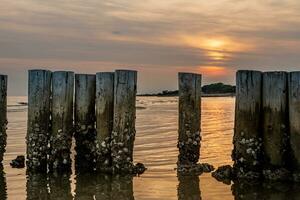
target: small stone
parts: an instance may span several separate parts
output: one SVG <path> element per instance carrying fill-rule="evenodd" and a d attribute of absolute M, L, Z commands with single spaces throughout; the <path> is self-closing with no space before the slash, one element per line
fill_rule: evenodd
<path fill-rule="evenodd" d="M 17 159 L 13 159 L 10 164 L 12 168 L 24 168 L 25 166 L 25 156 L 21 155 L 20 155 L 15 158 Z"/>
<path fill-rule="evenodd" d="M 230 165 L 227 165 L 219 167 L 216 171 L 212 173 L 212 176 L 217 179 L 217 180 L 222 182 L 226 184 L 230 184 L 234 177 L 233 169 Z"/>

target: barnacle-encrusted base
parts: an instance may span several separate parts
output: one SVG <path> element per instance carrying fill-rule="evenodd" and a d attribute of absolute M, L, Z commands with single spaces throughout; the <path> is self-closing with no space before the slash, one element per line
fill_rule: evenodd
<path fill-rule="evenodd" d="M 110 172 L 111 170 L 111 152 L 110 148 L 111 144 L 110 137 L 106 137 L 103 141 L 96 140 L 94 146 L 93 152 L 95 159 L 95 167 L 96 171 L 103 172 Z"/>
<path fill-rule="evenodd" d="M 232 152 L 232 159 L 234 162 L 234 169 L 237 177 L 242 178 L 251 178 L 249 179 L 259 178 L 259 172 L 261 171 L 262 161 L 262 139 L 260 138 L 249 138 L 245 136 L 243 132 L 242 133 L 241 131 L 239 139 L 234 139 L 233 144 L 234 144 L 234 148 Z"/>
<path fill-rule="evenodd" d="M 135 130 L 130 131 L 126 128 L 125 127 L 124 133 L 121 134 L 114 131 L 112 132 L 111 139 L 111 147 L 112 167 L 112 172 L 115 173 L 132 173 L 133 169 L 134 169 L 133 158 L 133 146 L 135 138 Z"/>
<path fill-rule="evenodd" d="M 189 131 L 186 131 L 184 135 L 186 136 L 184 138 L 179 136 L 179 140 L 177 146 L 179 149 L 178 161 L 178 165 L 192 166 L 196 164 L 198 162 L 200 154 L 200 143 L 201 139 L 200 132 L 198 131 L 193 133 Z"/>
<path fill-rule="evenodd" d="M 51 151 L 49 157 L 49 167 L 50 171 L 67 171 L 71 170 L 71 157 L 70 159 L 72 140 L 72 129 L 65 132 L 64 132 L 60 129 L 59 128 L 56 135 L 52 135 L 50 138 L 50 145 Z"/>
<path fill-rule="evenodd" d="M 33 123 L 29 124 L 28 131 L 26 139 L 27 147 L 27 160 L 26 165 L 29 170 L 46 172 L 47 170 L 47 159 L 49 136 L 49 127 L 47 124 L 46 129 L 44 124 L 42 128 L 37 122 L 31 122 Z"/>
<path fill-rule="evenodd" d="M 6 129 L 7 125 L 7 121 L 6 118 L 4 122 L 2 122 L 2 124 L 0 124 L 0 163 L 2 163 L 4 154 L 5 152 L 6 144 L 7 136 L 6 131 L 7 127 Z M 0 119 L 0 123 L 1 123 L 1 121 Z"/>
<path fill-rule="evenodd" d="M 95 155 L 93 151 L 94 151 L 95 147 L 95 140 L 96 134 L 95 129 L 93 124 L 87 125 L 76 124 L 76 129 L 74 136 L 76 141 L 76 145 L 75 149 L 76 153 L 75 160 L 75 166 L 76 170 L 85 170 L 89 171 L 94 169 L 95 167 Z"/>

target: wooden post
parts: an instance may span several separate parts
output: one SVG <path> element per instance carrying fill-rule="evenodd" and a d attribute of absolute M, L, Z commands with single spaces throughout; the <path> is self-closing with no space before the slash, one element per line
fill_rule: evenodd
<path fill-rule="evenodd" d="M 76 194 L 74 198 L 76 200 L 97 199 L 102 200 L 112 200 L 111 197 L 111 175 L 103 173 L 78 173 L 76 176 L 76 183 L 75 194 Z"/>
<path fill-rule="evenodd" d="M 263 110 L 263 142 L 265 161 L 265 167 L 284 167 L 285 163 L 285 154 L 287 150 L 288 140 L 288 106 L 287 102 L 288 98 L 287 91 L 287 72 L 264 72 L 263 75 L 263 104 L 262 102 Z"/>
<path fill-rule="evenodd" d="M 265 199 L 266 192 L 268 187 L 266 189 L 265 187 L 265 183 L 264 181 L 262 185 L 262 182 L 258 181 L 251 181 L 248 179 L 238 179 L 233 182 L 231 189 L 234 200 L 248 200 L 261 199 Z"/>
<path fill-rule="evenodd" d="M 97 170 L 101 171 L 105 171 L 110 168 L 111 164 L 111 153 L 110 149 L 111 135 L 113 127 L 114 97 L 114 73 L 110 72 L 102 72 L 96 74 L 96 128 L 97 132 L 96 141 L 96 166 Z"/>
<path fill-rule="evenodd" d="M 200 143 L 201 137 L 200 133 L 201 113 L 201 74 L 185 73 L 178 73 L 179 95 L 179 130 L 178 143 L 179 153 L 177 165 L 180 166 L 189 166 L 196 165 L 199 160 L 200 152 Z"/>
<path fill-rule="evenodd" d="M 234 143 L 234 149 L 232 153 L 232 158 L 234 162 L 234 168 L 237 173 L 237 176 L 240 177 L 250 175 L 249 172 L 259 172 L 261 164 L 262 144 L 261 110 L 262 92 L 262 73 L 258 71 L 239 70 L 236 74 L 236 91 L 235 114 L 235 123 L 233 145 Z"/>
<path fill-rule="evenodd" d="M 4 153 L 5 152 L 7 135 L 6 133 L 7 121 L 7 76 L 5 75 L 0 75 L 0 165 L 2 164 Z"/>
<path fill-rule="evenodd" d="M 288 90 L 289 98 L 288 96 L 289 103 L 288 108 L 289 106 L 289 117 L 290 139 L 290 144 L 292 153 L 293 167 L 292 167 L 294 171 L 300 172 L 300 119 L 300 73 L 299 71 L 297 72 L 291 72 L 289 73 L 288 82 Z"/>
<path fill-rule="evenodd" d="M 3 166 L 0 166 L 0 199 L 8 199 L 7 196 L 7 189 L 6 176 L 4 171 L 3 170 Z"/>
<path fill-rule="evenodd" d="M 51 85 L 51 72 L 46 70 L 29 70 L 28 91 L 28 112 L 27 137 L 26 135 L 27 143 L 27 167 L 29 170 L 47 172 L 47 158 L 49 138 L 50 124 L 50 107 Z"/>
<path fill-rule="evenodd" d="M 113 172 L 131 172 L 133 167 L 133 151 L 136 129 L 135 131 L 136 108 L 137 77 L 137 71 L 119 70 L 115 71 L 114 88 L 114 117 L 111 147 L 112 165 Z"/>
<path fill-rule="evenodd" d="M 96 77 L 95 75 L 81 74 L 76 74 L 75 77 L 75 133 L 76 145 L 75 149 L 77 153 L 75 159 L 75 163 L 76 169 L 85 170 L 90 170 L 94 168 L 94 158 L 93 151 L 96 133 L 95 135 L 95 97 Z"/>
<path fill-rule="evenodd" d="M 59 71 L 53 73 L 52 96 L 52 130 L 50 143 L 51 151 L 49 158 L 49 166 L 50 170 L 54 170 L 61 171 L 70 170 L 71 164 L 71 160 L 70 155 L 71 151 L 72 139 L 74 129 L 73 126 L 73 106 L 74 84 L 74 72 Z"/>
<path fill-rule="evenodd" d="M 62 173 L 64 174 L 52 173 L 54 174 L 50 174 L 48 178 L 50 193 L 49 194 L 49 199 L 66 200 L 73 200 L 73 197 L 71 191 L 71 186 L 70 173 Z"/>
<path fill-rule="evenodd" d="M 134 200 L 133 183 L 133 177 L 129 175 L 130 176 L 121 176 L 117 175 L 112 177 L 111 188 L 111 199 L 119 199 L 130 200 Z"/>
<path fill-rule="evenodd" d="M 200 180 L 198 175 L 196 176 L 183 176 L 179 175 L 178 178 L 179 184 L 177 189 L 178 195 L 178 200 L 202 200 L 200 188 Z"/>
<path fill-rule="evenodd" d="M 27 171 L 26 178 L 26 188 L 27 200 L 44 199 L 50 199 L 49 190 L 48 192 L 48 187 L 47 174 L 45 173 L 36 173 L 32 171 L 31 172 Z"/>

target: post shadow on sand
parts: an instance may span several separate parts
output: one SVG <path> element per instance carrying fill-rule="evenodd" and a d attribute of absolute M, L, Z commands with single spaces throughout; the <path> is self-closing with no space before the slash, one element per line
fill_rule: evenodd
<path fill-rule="evenodd" d="M 179 184 L 177 188 L 177 192 L 178 200 L 201 200 L 200 181 L 199 176 L 187 176 L 179 175 L 178 173 L 178 178 Z"/>
<path fill-rule="evenodd" d="M 5 174 L 3 170 L 3 167 L 4 166 L 0 165 L 0 199 L 7 199 L 7 190 L 6 179 Z"/>
<path fill-rule="evenodd" d="M 255 199 L 272 200 L 293 200 L 300 199 L 300 186 L 294 183 L 278 182 L 262 182 L 258 181 L 256 182 L 245 180 L 241 181 L 235 181 L 233 185 L 232 186 L 232 193 L 234 197 L 235 200 L 251 200 Z"/>
<path fill-rule="evenodd" d="M 27 181 L 26 186 L 27 196 L 27 200 L 46 199 L 54 199 L 69 200 L 73 199 L 71 192 L 70 179 L 70 175 L 69 173 L 61 174 L 55 174 L 55 173 L 50 175 L 48 174 L 39 173 L 27 172 Z"/>
<path fill-rule="evenodd" d="M 75 200 L 91 199 L 110 200 L 118 199 L 119 200 L 134 200 L 133 189 L 133 177 L 131 176 L 112 175 L 92 173 L 78 173 L 76 177 L 76 181 Z"/>

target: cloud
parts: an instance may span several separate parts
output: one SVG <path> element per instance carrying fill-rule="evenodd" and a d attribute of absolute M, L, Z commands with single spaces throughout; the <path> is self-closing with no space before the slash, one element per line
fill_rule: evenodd
<path fill-rule="evenodd" d="M 169 89 L 177 87 L 176 73 L 183 70 L 202 73 L 205 81 L 224 81 L 234 83 L 234 71 L 238 69 L 254 69 L 269 70 L 284 69 L 288 70 L 295 69 L 299 62 L 300 2 L 296 0 L 268 0 L 264 1 L 256 0 L 229 0 L 207 1 L 181 0 L 144 0 L 109 0 L 105 1 L 91 0 L 76 0 L 70 1 L 54 0 L 50 1 L 28 0 L 21 0 L 15 1 L 3 0 L 0 9 L 0 65 L 1 73 L 6 72 L 12 76 L 14 88 L 19 84 L 24 85 L 25 78 L 16 77 L 16 71 L 23 74 L 29 66 L 48 66 L 54 69 L 63 68 L 73 69 L 82 72 L 95 72 L 101 69 L 114 69 L 120 66 L 127 66 L 138 69 L 141 75 L 141 92 L 157 91 L 162 88 Z M 150 74 L 156 78 L 155 83 L 149 78 L 145 74 Z"/>

